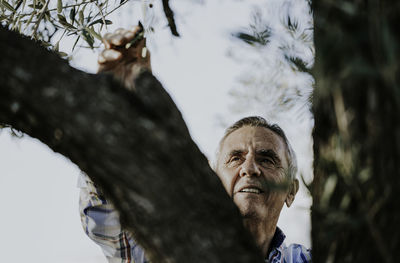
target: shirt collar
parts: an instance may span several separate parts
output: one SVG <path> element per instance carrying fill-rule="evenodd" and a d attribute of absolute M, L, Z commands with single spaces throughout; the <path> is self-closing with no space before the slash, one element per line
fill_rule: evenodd
<path fill-rule="evenodd" d="M 273 251 L 276 249 L 277 249 L 283 244 L 284 240 L 286 237 L 285 235 L 279 227 L 276 227 L 276 230 L 272 239 L 270 245 L 268 252 L 268 255 Z"/>

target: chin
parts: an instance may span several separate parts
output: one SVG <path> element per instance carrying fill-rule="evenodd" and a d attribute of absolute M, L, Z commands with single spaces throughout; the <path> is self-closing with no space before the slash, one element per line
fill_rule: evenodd
<path fill-rule="evenodd" d="M 243 218 L 263 218 L 262 214 L 263 208 L 264 203 L 260 204 L 260 200 L 256 199 L 248 198 L 243 198 L 240 196 L 236 198 L 235 197 L 234 201 L 240 212 Z"/>
<path fill-rule="evenodd" d="M 262 219 L 262 217 L 259 212 L 257 208 L 252 205 L 250 206 L 238 206 L 240 213 L 243 219 Z"/>
<path fill-rule="evenodd" d="M 250 220 L 258 219 L 259 217 L 259 216 L 256 212 L 252 211 L 249 212 L 241 213 L 243 219 L 252 219 Z"/>

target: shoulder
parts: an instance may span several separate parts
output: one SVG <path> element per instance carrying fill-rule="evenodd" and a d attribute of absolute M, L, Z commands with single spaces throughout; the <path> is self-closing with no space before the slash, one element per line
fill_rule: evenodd
<path fill-rule="evenodd" d="M 282 255 L 284 259 L 284 262 L 289 263 L 302 263 L 311 262 L 311 249 L 307 249 L 305 246 L 298 244 L 291 244 L 288 246 L 283 245 L 282 248 Z"/>

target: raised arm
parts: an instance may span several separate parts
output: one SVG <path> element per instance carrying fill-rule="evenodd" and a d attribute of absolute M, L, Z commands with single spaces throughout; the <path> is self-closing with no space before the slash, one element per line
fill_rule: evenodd
<path fill-rule="evenodd" d="M 148 261 L 145 258 L 143 249 L 137 245 L 134 239 L 130 233 L 122 229 L 120 224 L 118 212 L 115 209 L 112 204 L 107 201 L 99 190 L 89 178 L 88 176 L 82 173 L 79 180 L 80 194 L 80 199 L 79 203 L 81 222 L 87 236 L 100 246 L 107 259 L 111 263 L 115 262 L 134 263 L 144 263 Z"/>
<path fill-rule="evenodd" d="M 102 194 L 86 174 L 82 174 L 80 179 L 79 186 L 81 188 L 80 197 L 80 213 L 82 225 L 86 234 L 96 243 L 100 246 L 109 262 L 143 263 L 147 261 L 144 256 L 144 252 L 142 248 L 138 246 L 130 233 L 122 229 L 120 222 L 118 213 L 112 204 L 104 198 Z M 131 30 L 119 29 L 113 33 L 107 34 L 103 37 L 103 41 L 105 48 L 100 54 L 98 60 L 99 68 L 98 72 L 108 72 L 114 75 L 114 77 L 123 82 L 125 87 L 131 90 L 135 90 L 134 81 L 139 74 L 144 71 L 151 71 L 150 62 L 150 54 L 145 47 L 145 40 L 143 37 L 143 29 L 140 25 Z"/>

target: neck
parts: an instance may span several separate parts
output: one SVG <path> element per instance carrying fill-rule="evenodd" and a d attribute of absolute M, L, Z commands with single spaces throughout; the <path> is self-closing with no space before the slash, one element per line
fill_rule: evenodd
<path fill-rule="evenodd" d="M 255 240 L 256 244 L 266 258 L 267 257 L 269 256 L 267 255 L 270 245 L 275 233 L 276 229 L 276 222 L 273 224 L 266 223 L 265 221 L 257 219 L 258 218 L 245 218 L 244 221 L 244 225 L 247 230 L 251 233 Z"/>

